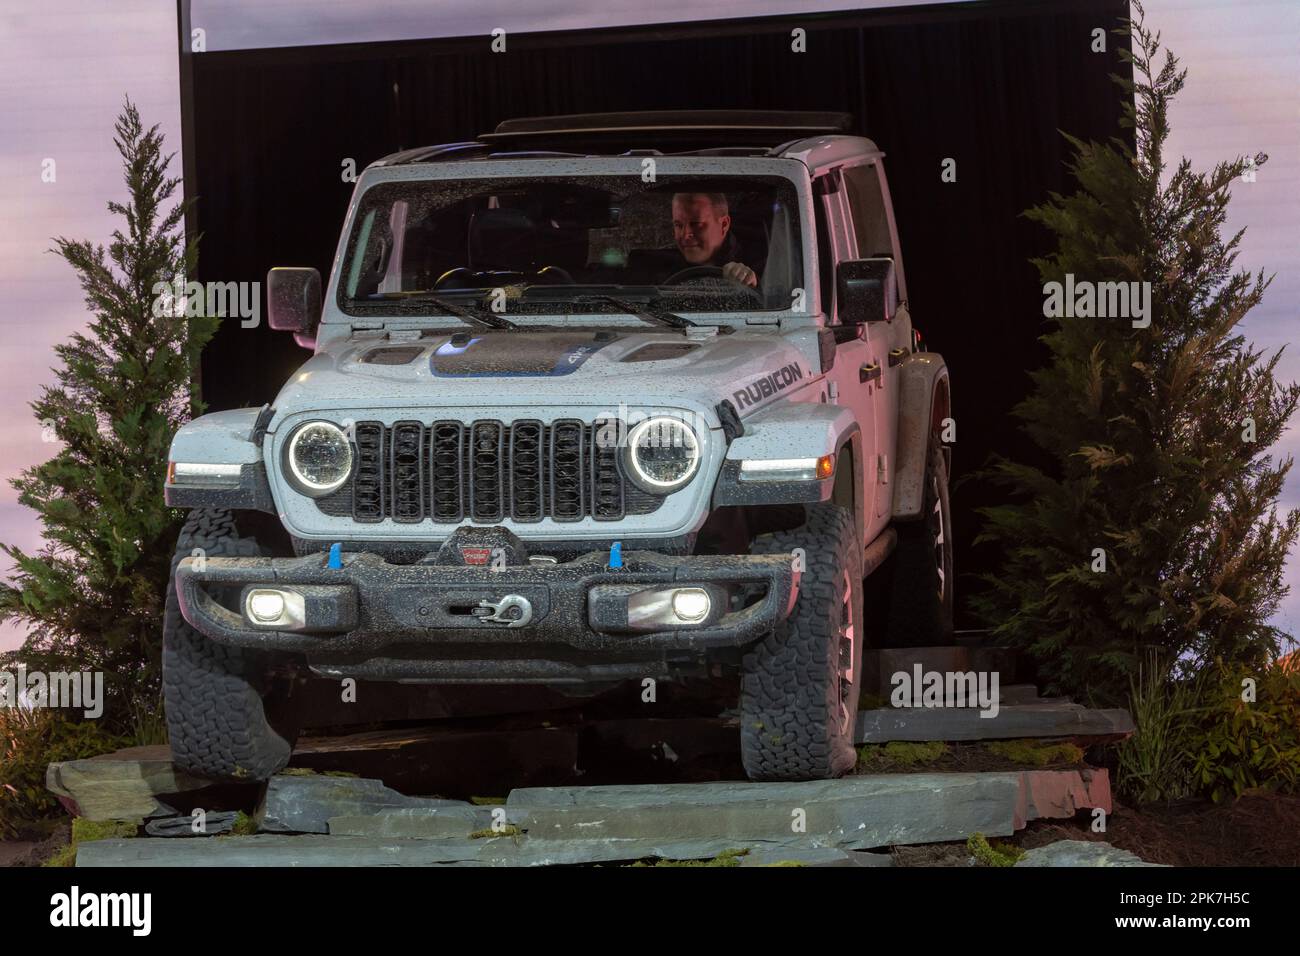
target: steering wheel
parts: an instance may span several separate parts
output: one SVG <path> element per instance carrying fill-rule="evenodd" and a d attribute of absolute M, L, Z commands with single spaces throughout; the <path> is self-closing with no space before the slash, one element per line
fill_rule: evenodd
<path fill-rule="evenodd" d="M 439 276 L 432 286 L 435 291 L 442 288 L 444 284 L 455 278 L 460 278 L 466 276 L 473 276 L 476 274 L 472 270 L 466 267 L 456 267 L 446 271 Z"/>
<path fill-rule="evenodd" d="M 702 265 L 685 268 L 673 274 L 664 280 L 660 285 L 672 285 L 698 278 L 725 278 L 723 268 L 710 265 Z"/>
<path fill-rule="evenodd" d="M 449 283 L 459 279 L 463 280 L 468 279 L 472 284 L 477 285 L 484 274 L 464 266 L 449 269 L 440 275 L 432 286 L 435 291 L 441 289 Z M 573 285 L 577 284 L 572 275 L 566 270 L 560 267 L 552 265 L 547 265 L 537 270 L 535 274 L 538 279 L 544 281 L 552 281 L 557 279 L 564 284 Z M 496 278 L 506 275 L 516 275 L 522 277 L 523 273 L 497 273 Z"/>
<path fill-rule="evenodd" d="M 726 277 L 722 268 L 710 265 L 688 267 L 670 276 L 661 283 L 661 285 L 676 285 L 694 279 L 716 278 L 726 280 L 728 294 L 735 293 L 743 293 L 756 303 L 761 303 L 763 298 L 762 293 L 756 288 L 745 283 L 730 279 Z"/>

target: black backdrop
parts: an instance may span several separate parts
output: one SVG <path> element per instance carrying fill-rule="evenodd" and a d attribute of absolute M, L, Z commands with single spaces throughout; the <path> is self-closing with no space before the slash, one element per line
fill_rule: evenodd
<path fill-rule="evenodd" d="M 1128 11 L 1128 0 L 1003 0 L 902 9 L 508 37 L 508 53 L 490 53 L 487 37 L 207 53 L 181 57 L 186 194 L 199 200 L 188 225 L 202 234 L 199 280 L 260 281 L 272 265 L 314 266 L 327 276 L 353 185 L 341 181 L 342 161 L 352 157 L 357 168 L 400 148 L 469 139 L 507 117 L 591 111 L 667 108 L 756 108 L 845 110 L 883 148 L 900 231 L 914 322 L 950 365 L 957 425 L 954 471 L 958 479 L 994 452 L 1031 455 L 1007 414 L 1028 386 L 1026 371 L 1040 362 L 1041 288 L 1027 258 L 1043 252 L 1047 236 L 1018 213 L 1070 185 L 1064 165 L 1069 152 L 1059 130 L 1095 140 L 1119 134 L 1119 92 L 1108 76 L 1122 69 L 1111 30 Z M 288 336 L 231 321 L 222 329 L 203 355 L 202 393 L 213 410 L 268 402 L 304 356 Z M 972 510 L 989 499 L 989 490 L 967 482 L 954 495 L 959 599 L 974 586 L 970 574 L 990 569 L 997 556 L 971 549 L 979 518 Z M 791 29 L 807 30 L 807 53 L 791 53 Z M 956 183 L 941 182 L 941 162 L 956 159 Z M 1107 30 L 1107 53 L 1093 53 L 1092 31 Z"/>

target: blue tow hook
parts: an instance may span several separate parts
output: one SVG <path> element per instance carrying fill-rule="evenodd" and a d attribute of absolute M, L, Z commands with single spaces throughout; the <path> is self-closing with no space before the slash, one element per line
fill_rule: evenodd
<path fill-rule="evenodd" d="M 341 543 L 335 543 L 330 546 L 326 567 L 329 569 L 342 569 L 343 565 L 341 555 Z"/>
<path fill-rule="evenodd" d="M 610 549 L 608 566 L 612 569 L 621 569 L 623 566 L 623 562 L 621 550 L 621 542 L 616 541 L 611 545 Z"/>

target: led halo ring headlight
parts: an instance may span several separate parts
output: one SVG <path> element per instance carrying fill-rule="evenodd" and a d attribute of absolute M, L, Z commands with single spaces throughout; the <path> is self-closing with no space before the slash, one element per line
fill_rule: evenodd
<path fill-rule="evenodd" d="M 645 491 L 655 494 L 667 494 L 681 488 L 693 477 L 699 466 L 701 447 L 695 431 L 682 420 L 666 416 L 657 416 L 639 422 L 628 433 L 625 459 L 631 479 Z"/>
<path fill-rule="evenodd" d="M 285 460 L 290 479 L 299 490 L 312 497 L 327 495 L 341 487 L 351 475 L 354 457 L 351 443 L 343 430 L 332 422 L 319 420 L 303 423 L 291 434 L 286 447 Z"/>

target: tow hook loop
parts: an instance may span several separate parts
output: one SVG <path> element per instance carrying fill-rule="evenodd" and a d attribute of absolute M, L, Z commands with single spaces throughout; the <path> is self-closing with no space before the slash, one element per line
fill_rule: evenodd
<path fill-rule="evenodd" d="M 341 556 L 341 543 L 333 543 L 330 547 L 326 567 L 329 569 L 342 569 L 343 566 Z"/>
<path fill-rule="evenodd" d="M 621 542 L 617 541 L 611 544 L 608 565 L 610 569 L 621 569 L 623 565 L 621 550 Z"/>

